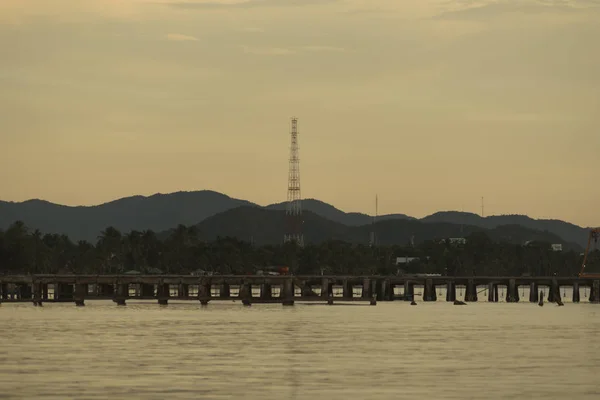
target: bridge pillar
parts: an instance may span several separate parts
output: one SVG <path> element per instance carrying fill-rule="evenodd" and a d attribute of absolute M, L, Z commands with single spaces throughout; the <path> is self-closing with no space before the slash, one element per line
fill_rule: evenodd
<path fill-rule="evenodd" d="M 454 281 L 448 281 L 446 284 L 446 301 L 449 302 L 454 302 L 456 299 L 456 285 Z"/>
<path fill-rule="evenodd" d="M 168 305 L 168 301 L 170 297 L 170 284 L 162 282 L 159 282 L 157 286 L 157 291 L 156 289 L 157 294 L 158 304 L 161 305 Z"/>
<path fill-rule="evenodd" d="M 364 299 L 371 299 L 373 296 L 371 282 L 369 278 L 364 278 L 363 282 L 362 291 L 361 297 Z"/>
<path fill-rule="evenodd" d="M 507 289 L 506 300 L 507 303 L 519 302 L 519 298 L 518 287 L 515 279 L 510 279 L 508 283 Z"/>
<path fill-rule="evenodd" d="M 539 302 L 539 298 L 538 285 L 536 282 L 531 282 L 530 285 L 529 302 L 533 303 L 537 303 Z"/>
<path fill-rule="evenodd" d="M 573 285 L 572 302 L 575 303 L 579 303 L 580 301 L 580 295 L 579 286 L 579 282 L 574 282 Z"/>
<path fill-rule="evenodd" d="M 473 279 L 469 279 L 466 285 L 465 298 L 465 302 L 476 302 L 478 299 L 477 291 L 477 287 Z"/>
<path fill-rule="evenodd" d="M 211 288 L 212 286 L 210 282 L 207 282 L 203 280 L 202 281 L 198 283 L 198 298 L 202 306 L 203 305 L 207 305 L 211 298 Z"/>
<path fill-rule="evenodd" d="M 383 301 L 393 301 L 394 299 L 394 293 L 393 288 L 390 283 L 388 279 L 383 279 L 378 282 L 378 286 L 377 299 Z"/>
<path fill-rule="evenodd" d="M 600 304 L 600 280 L 594 280 L 592 283 L 592 288 L 591 286 L 589 301 L 592 303 Z"/>
<path fill-rule="evenodd" d="M 41 285 L 41 289 L 42 301 L 48 301 L 49 299 L 49 295 L 48 284 L 44 284 L 46 283 L 42 284 Z"/>
<path fill-rule="evenodd" d="M 414 283 L 413 283 L 409 281 L 405 281 L 404 284 L 404 301 L 413 301 L 414 299 Z"/>
<path fill-rule="evenodd" d="M 344 281 L 343 279 L 343 297 L 347 299 L 349 298 L 353 298 L 353 286 L 351 281 L 345 279 Z"/>
<path fill-rule="evenodd" d="M 116 305 L 125 306 L 126 304 L 126 300 L 129 296 L 129 284 L 125 283 L 118 283 L 116 286 L 116 291 L 114 301 L 118 304 Z"/>
<path fill-rule="evenodd" d="M 548 295 L 548 302 L 554 303 L 555 302 L 559 301 L 561 297 L 558 283 L 556 279 L 552 279 Z"/>
<path fill-rule="evenodd" d="M 88 285 L 86 284 L 75 284 L 74 295 L 74 301 L 76 306 L 84 306 L 85 304 L 85 298 L 88 292 Z"/>
<path fill-rule="evenodd" d="M 183 283 L 178 285 L 178 297 L 181 298 L 185 298 L 189 297 L 189 285 L 187 284 L 183 284 Z"/>
<path fill-rule="evenodd" d="M 426 279 L 424 287 L 423 300 L 428 302 L 433 301 L 437 301 L 437 298 L 436 287 L 433 283 L 433 279 Z"/>
<path fill-rule="evenodd" d="M 488 283 L 488 302 L 498 302 L 499 299 L 498 294 L 498 285 L 495 283 L 492 282 Z"/>
<path fill-rule="evenodd" d="M 268 300 L 272 299 L 272 287 L 270 283 L 262 283 L 260 287 L 260 298 L 264 300 Z M 309 285 L 308 288 L 309 289 L 311 293 L 313 291 L 312 290 Z"/>
<path fill-rule="evenodd" d="M 33 284 L 33 305 L 36 306 L 41 306 L 43 301 L 42 284 L 37 282 Z"/>
<path fill-rule="evenodd" d="M 1 283 L 0 286 L 0 302 L 3 300 L 8 300 L 9 298 L 9 293 L 8 284 L 6 283 Z"/>
<path fill-rule="evenodd" d="M 329 279 L 327 278 L 322 278 L 321 287 L 321 296 L 319 297 L 327 299 L 332 296 L 332 286 Z"/>
<path fill-rule="evenodd" d="M 372 279 L 371 281 L 370 279 L 370 294 L 373 299 L 378 300 L 379 300 L 377 297 L 377 288 L 378 284 L 376 279 Z"/>
<path fill-rule="evenodd" d="M 229 283 L 227 283 L 223 282 L 220 286 L 219 297 L 222 298 L 227 298 L 231 297 L 230 291 L 230 287 Z"/>
<path fill-rule="evenodd" d="M 282 292 L 282 304 L 285 306 L 290 305 L 294 305 L 294 285 L 293 278 L 289 277 L 291 278 L 286 278 L 283 283 Z"/>

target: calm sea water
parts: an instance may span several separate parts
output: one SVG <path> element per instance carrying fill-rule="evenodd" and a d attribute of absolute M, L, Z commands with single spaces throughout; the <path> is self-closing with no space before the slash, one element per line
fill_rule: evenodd
<path fill-rule="evenodd" d="M 28 304 L 1 304 L 0 309 L 0 398 L 89 399 L 330 399 L 536 399 L 600 399 L 600 306 L 586 303 L 558 306 L 546 303 L 544 307 L 524 302 L 514 304 L 481 302 L 458 307 L 442 301 L 411 306 L 404 302 L 380 303 L 376 306 L 276 305 L 257 305 L 247 308 L 236 302 L 215 302 L 204 308 L 195 302 L 172 302 L 164 308 L 153 302 L 128 302 L 127 307 L 119 307 L 110 301 L 89 301 L 80 309 L 71 304 L 47 304 L 41 309 Z"/>

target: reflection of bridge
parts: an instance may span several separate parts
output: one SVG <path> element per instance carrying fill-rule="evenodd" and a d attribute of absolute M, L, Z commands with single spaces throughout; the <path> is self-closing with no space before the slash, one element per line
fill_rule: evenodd
<path fill-rule="evenodd" d="M 460 277 L 438 276 L 237 276 L 125 275 L 19 275 L 15 276 L 0 276 L 0 302 L 20 302 L 31 301 L 36 305 L 45 302 L 73 302 L 82 306 L 85 299 L 111 299 L 123 306 L 127 299 L 156 299 L 161 304 L 167 304 L 169 299 L 200 301 L 204 305 L 213 300 L 241 300 L 244 304 L 255 303 L 280 303 L 291 306 L 295 302 L 367 301 L 374 306 L 376 301 L 413 300 L 416 286 L 423 286 L 423 301 L 437 301 L 437 287 L 445 287 L 447 301 L 456 301 L 456 286 L 465 287 L 465 302 L 478 301 L 478 287 L 486 287 L 489 302 L 499 301 L 498 286 L 506 287 L 506 302 L 519 302 L 519 287 L 525 286 L 529 288 L 529 302 L 539 302 L 539 287 L 547 286 L 548 301 L 553 302 L 560 300 L 560 287 L 568 286 L 573 289 L 572 302 L 580 302 L 580 287 L 590 288 L 589 302 L 600 303 L 600 277 Z M 341 287 L 341 295 L 336 293 Z M 402 293 L 396 294 L 398 288 Z"/>

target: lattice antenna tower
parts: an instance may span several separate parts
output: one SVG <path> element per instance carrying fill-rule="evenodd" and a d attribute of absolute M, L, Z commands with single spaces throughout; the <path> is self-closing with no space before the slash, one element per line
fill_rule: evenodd
<path fill-rule="evenodd" d="M 287 200 L 286 217 L 287 225 L 284 237 L 284 242 L 295 242 L 301 247 L 305 246 L 302 232 L 302 225 L 303 221 L 302 217 L 301 196 L 299 156 L 297 118 L 293 117 L 291 120 L 291 141 L 289 163 Z"/>

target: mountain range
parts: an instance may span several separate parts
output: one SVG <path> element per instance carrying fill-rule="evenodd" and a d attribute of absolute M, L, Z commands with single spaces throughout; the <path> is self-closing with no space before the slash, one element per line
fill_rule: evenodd
<path fill-rule="evenodd" d="M 123 232 L 151 229 L 157 232 L 167 231 L 180 224 L 197 226 L 202 238 L 208 240 L 221 236 L 234 236 L 244 240 L 253 240 L 256 244 L 281 243 L 286 202 L 263 206 L 244 200 L 232 198 L 224 194 L 208 190 L 197 191 L 127 197 L 95 206 L 66 206 L 35 199 L 22 202 L 0 202 L 0 229 L 5 229 L 17 220 L 21 220 L 29 227 L 47 233 L 57 233 L 66 234 L 74 240 L 87 240 L 94 243 L 105 227 L 112 226 Z M 375 230 L 380 244 L 404 244 L 413 239 L 417 242 L 429 239 L 464 236 L 476 231 L 485 231 L 492 239 L 520 243 L 529 240 L 542 240 L 562 244 L 568 248 L 579 250 L 586 245 L 589 229 L 559 220 L 534 219 L 524 215 L 506 215 L 482 217 L 475 214 L 452 211 L 442 211 L 419 219 L 403 214 L 378 215 Z M 329 239 L 338 239 L 358 243 L 368 243 L 374 216 L 360 213 L 342 211 L 327 203 L 314 199 L 302 200 L 304 222 L 303 231 L 307 242 L 318 242 Z"/>

